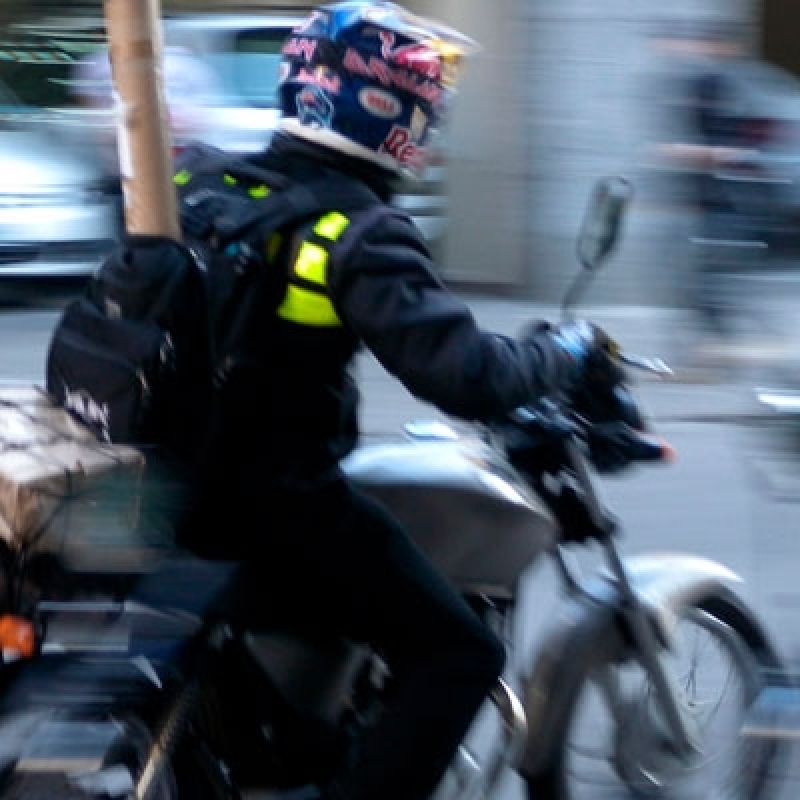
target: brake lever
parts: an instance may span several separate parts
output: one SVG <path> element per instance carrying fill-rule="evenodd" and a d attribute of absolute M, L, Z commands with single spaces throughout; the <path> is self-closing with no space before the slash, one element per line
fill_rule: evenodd
<path fill-rule="evenodd" d="M 642 371 L 657 375 L 661 377 L 669 377 L 674 375 L 673 371 L 666 362 L 659 358 L 649 358 L 632 354 L 620 353 L 618 356 L 619 360 L 626 365 Z"/>

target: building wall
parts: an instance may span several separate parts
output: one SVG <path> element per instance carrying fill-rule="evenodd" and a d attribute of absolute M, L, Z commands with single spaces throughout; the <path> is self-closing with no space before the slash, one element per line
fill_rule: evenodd
<path fill-rule="evenodd" d="M 525 253 L 528 233 L 524 212 L 528 191 L 526 170 L 520 168 L 528 159 L 523 107 L 518 91 L 526 82 L 526 59 L 523 54 L 523 40 L 518 26 L 519 0 L 496 0 L 491 4 L 477 0 L 410 0 L 407 4 L 412 10 L 439 18 L 477 40 L 483 51 L 466 66 L 447 135 L 448 149 L 448 196 L 450 211 L 449 233 L 441 261 L 444 273 L 451 280 L 499 288 L 517 287 L 526 285 Z"/>
<path fill-rule="evenodd" d="M 758 41 L 761 53 L 769 60 L 787 69 L 800 77 L 800 48 L 797 43 L 800 39 L 800 5 L 794 0 L 760 0 L 758 11 L 760 24 Z"/>
<path fill-rule="evenodd" d="M 688 266 L 688 234 L 691 220 L 685 209 L 666 204 L 658 192 L 651 145 L 661 137 L 659 122 L 661 100 L 653 90 L 660 65 L 651 35 L 655 27 L 672 20 L 684 24 L 711 18 L 747 21 L 752 16 L 751 0 L 674 0 L 668 5 L 627 0 L 558 0 L 522 0 L 517 7 L 528 39 L 529 77 L 524 93 L 530 158 L 526 166 L 529 178 L 528 213 L 527 294 L 540 299 L 557 300 L 577 266 L 574 254 L 575 237 L 592 183 L 599 177 L 611 173 L 623 175 L 634 182 L 635 192 L 620 249 L 591 289 L 591 299 L 598 302 L 675 304 L 681 302 L 681 288 Z"/>
<path fill-rule="evenodd" d="M 647 156 L 648 144 L 658 132 L 654 129 L 653 98 L 648 95 L 647 78 L 655 63 L 647 35 L 651 25 L 666 18 L 686 20 L 711 16 L 740 19 L 753 17 L 758 0 L 673 0 L 668 5 L 631 0 L 462 0 L 401 0 L 408 8 L 440 18 L 480 40 L 484 51 L 468 68 L 449 136 L 451 157 L 449 170 L 450 232 L 441 259 L 442 272 L 453 281 L 478 284 L 538 300 L 556 300 L 575 269 L 574 239 L 592 181 L 607 173 L 621 173 L 634 180 L 637 190 L 625 238 L 617 257 L 592 292 L 592 299 L 611 302 L 671 302 L 685 262 L 685 218 L 659 206 L 649 188 L 652 175 Z M 308 2 L 251 0 L 235 1 L 161 0 L 164 11 L 206 7 L 308 8 Z M 797 0 L 762 0 L 774 20 L 795 6 Z M 794 35 L 782 46 L 787 53 L 794 52 Z M 18 9 L 20 0 L 9 3 Z"/>
<path fill-rule="evenodd" d="M 451 278 L 547 302 L 557 300 L 578 267 L 574 255 L 575 236 L 594 180 L 611 172 L 631 178 L 637 189 L 621 249 L 591 292 L 595 301 L 617 303 L 676 303 L 687 262 L 686 242 L 689 222 L 684 211 L 659 206 L 649 149 L 658 134 L 651 80 L 656 71 L 656 55 L 649 36 L 655 24 L 716 18 L 744 20 L 753 18 L 753 0 L 673 0 L 669 7 L 632 0 L 502 0 L 407 0 L 409 8 L 440 17 L 481 41 L 484 50 L 471 66 L 455 108 L 451 135 L 450 199 L 451 217 L 450 233 L 442 261 L 443 272 Z"/>

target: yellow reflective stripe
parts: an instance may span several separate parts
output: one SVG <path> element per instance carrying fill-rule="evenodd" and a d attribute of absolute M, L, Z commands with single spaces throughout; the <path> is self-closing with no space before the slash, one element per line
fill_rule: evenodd
<path fill-rule="evenodd" d="M 314 326 L 325 327 L 340 326 L 341 322 L 330 300 L 322 294 L 296 286 L 289 285 L 286 295 L 278 311 L 278 315 L 282 318 L 296 323 Z"/>
<path fill-rule="evenodd" d="M 324 286 L 327 279 L 328 252 L 322 247 L 310 242 L 304 241 L 301 245 L 294 266 L 294 273 L 305 279 Z"/>
<path fill-rule="evenodd" d="M 262 199 L 267 197 L 270 193 L 270 189 L 265 185 L 263 184 L 258 186 L 254 186 L 248 189 L 248 193 L 252 198 L 257 199 Z"/>
<path fill-rule="evenodd" d="M 322 327 L 341 326 L 341 321 L 337 314 L 331 301 L 323 292 L 297 286 L 290 283 L 283 301 L 277 313 L 279 317 L 298 324 Z M 293 275 L 325 287 L 327 280 L 328 253 L 325 248 L 313 242 L 302 241 L 293 266 Z M 324 215 L 314 225 L 313 232 L 320 237 L 335 241 L 350 223 L 349 219 L 341 213 L 333 211 Z"/>
<path fill-rule="evenodd" d="M 237 185 L 237 180 L 232 176 L 228 174 L 224 174 L 223 179 L 224 183 L 229 186 L 233 186 Z"/>
<path fill-rule="evenodd" d="M 177 173 L 173 176 L 173 180 L 176 185 L 182 186 L 188 184 L 192 176 L 188 169 L 183 169 Z"/>
<path fill-rule="evenodd" d="M 313 229 L 314 233 L 325 238 L 335 241 L 349 224 L 350 220 L 345 216 L 338 212 L 330 212 L 319 219 Z"/>

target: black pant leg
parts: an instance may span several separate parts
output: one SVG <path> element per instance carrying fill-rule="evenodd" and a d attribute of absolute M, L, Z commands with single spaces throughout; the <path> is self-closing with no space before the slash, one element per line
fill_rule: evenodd
<path fill-rule="evenodd" d="M 452 759 L 473 718 L 501 672 L 505 658 L 504 647 L 455 590 L 429 563 L 391 516 L 365 495 L 342 483 L 317 493 L 286 493 L 271 501 L 290 523 L 265 539 L 262 555 L 265 570 L 257 571 L 264 599 L 287 611 L 286 596 L 292 591 L 305 612 L 299 622 L 342 634 L 348 638 L 369 643 L 381 652 L 391 670 L 393 687 L 389 709 L 358 749 L 356 758 L 333 782 L 331 794 L 349 800 L 414 800 L 428 797 Z M 284 599 L 266 599 L 277 591 Z"/>

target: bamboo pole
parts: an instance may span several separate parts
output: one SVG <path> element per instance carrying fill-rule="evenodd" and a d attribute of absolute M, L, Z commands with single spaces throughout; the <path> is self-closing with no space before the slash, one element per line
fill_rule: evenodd
<path fill-rule="evenodd" d="M 166 122 L 166 104 L 163 84 L 160 0 L 103 0 L 117 115 L 117 135 L 120 171 L 124 196 L 126 229 L 129 233 L 163 235 L 180 239 L 175 189 L 172 180 L 173 169 L 169 128 Z"/>

